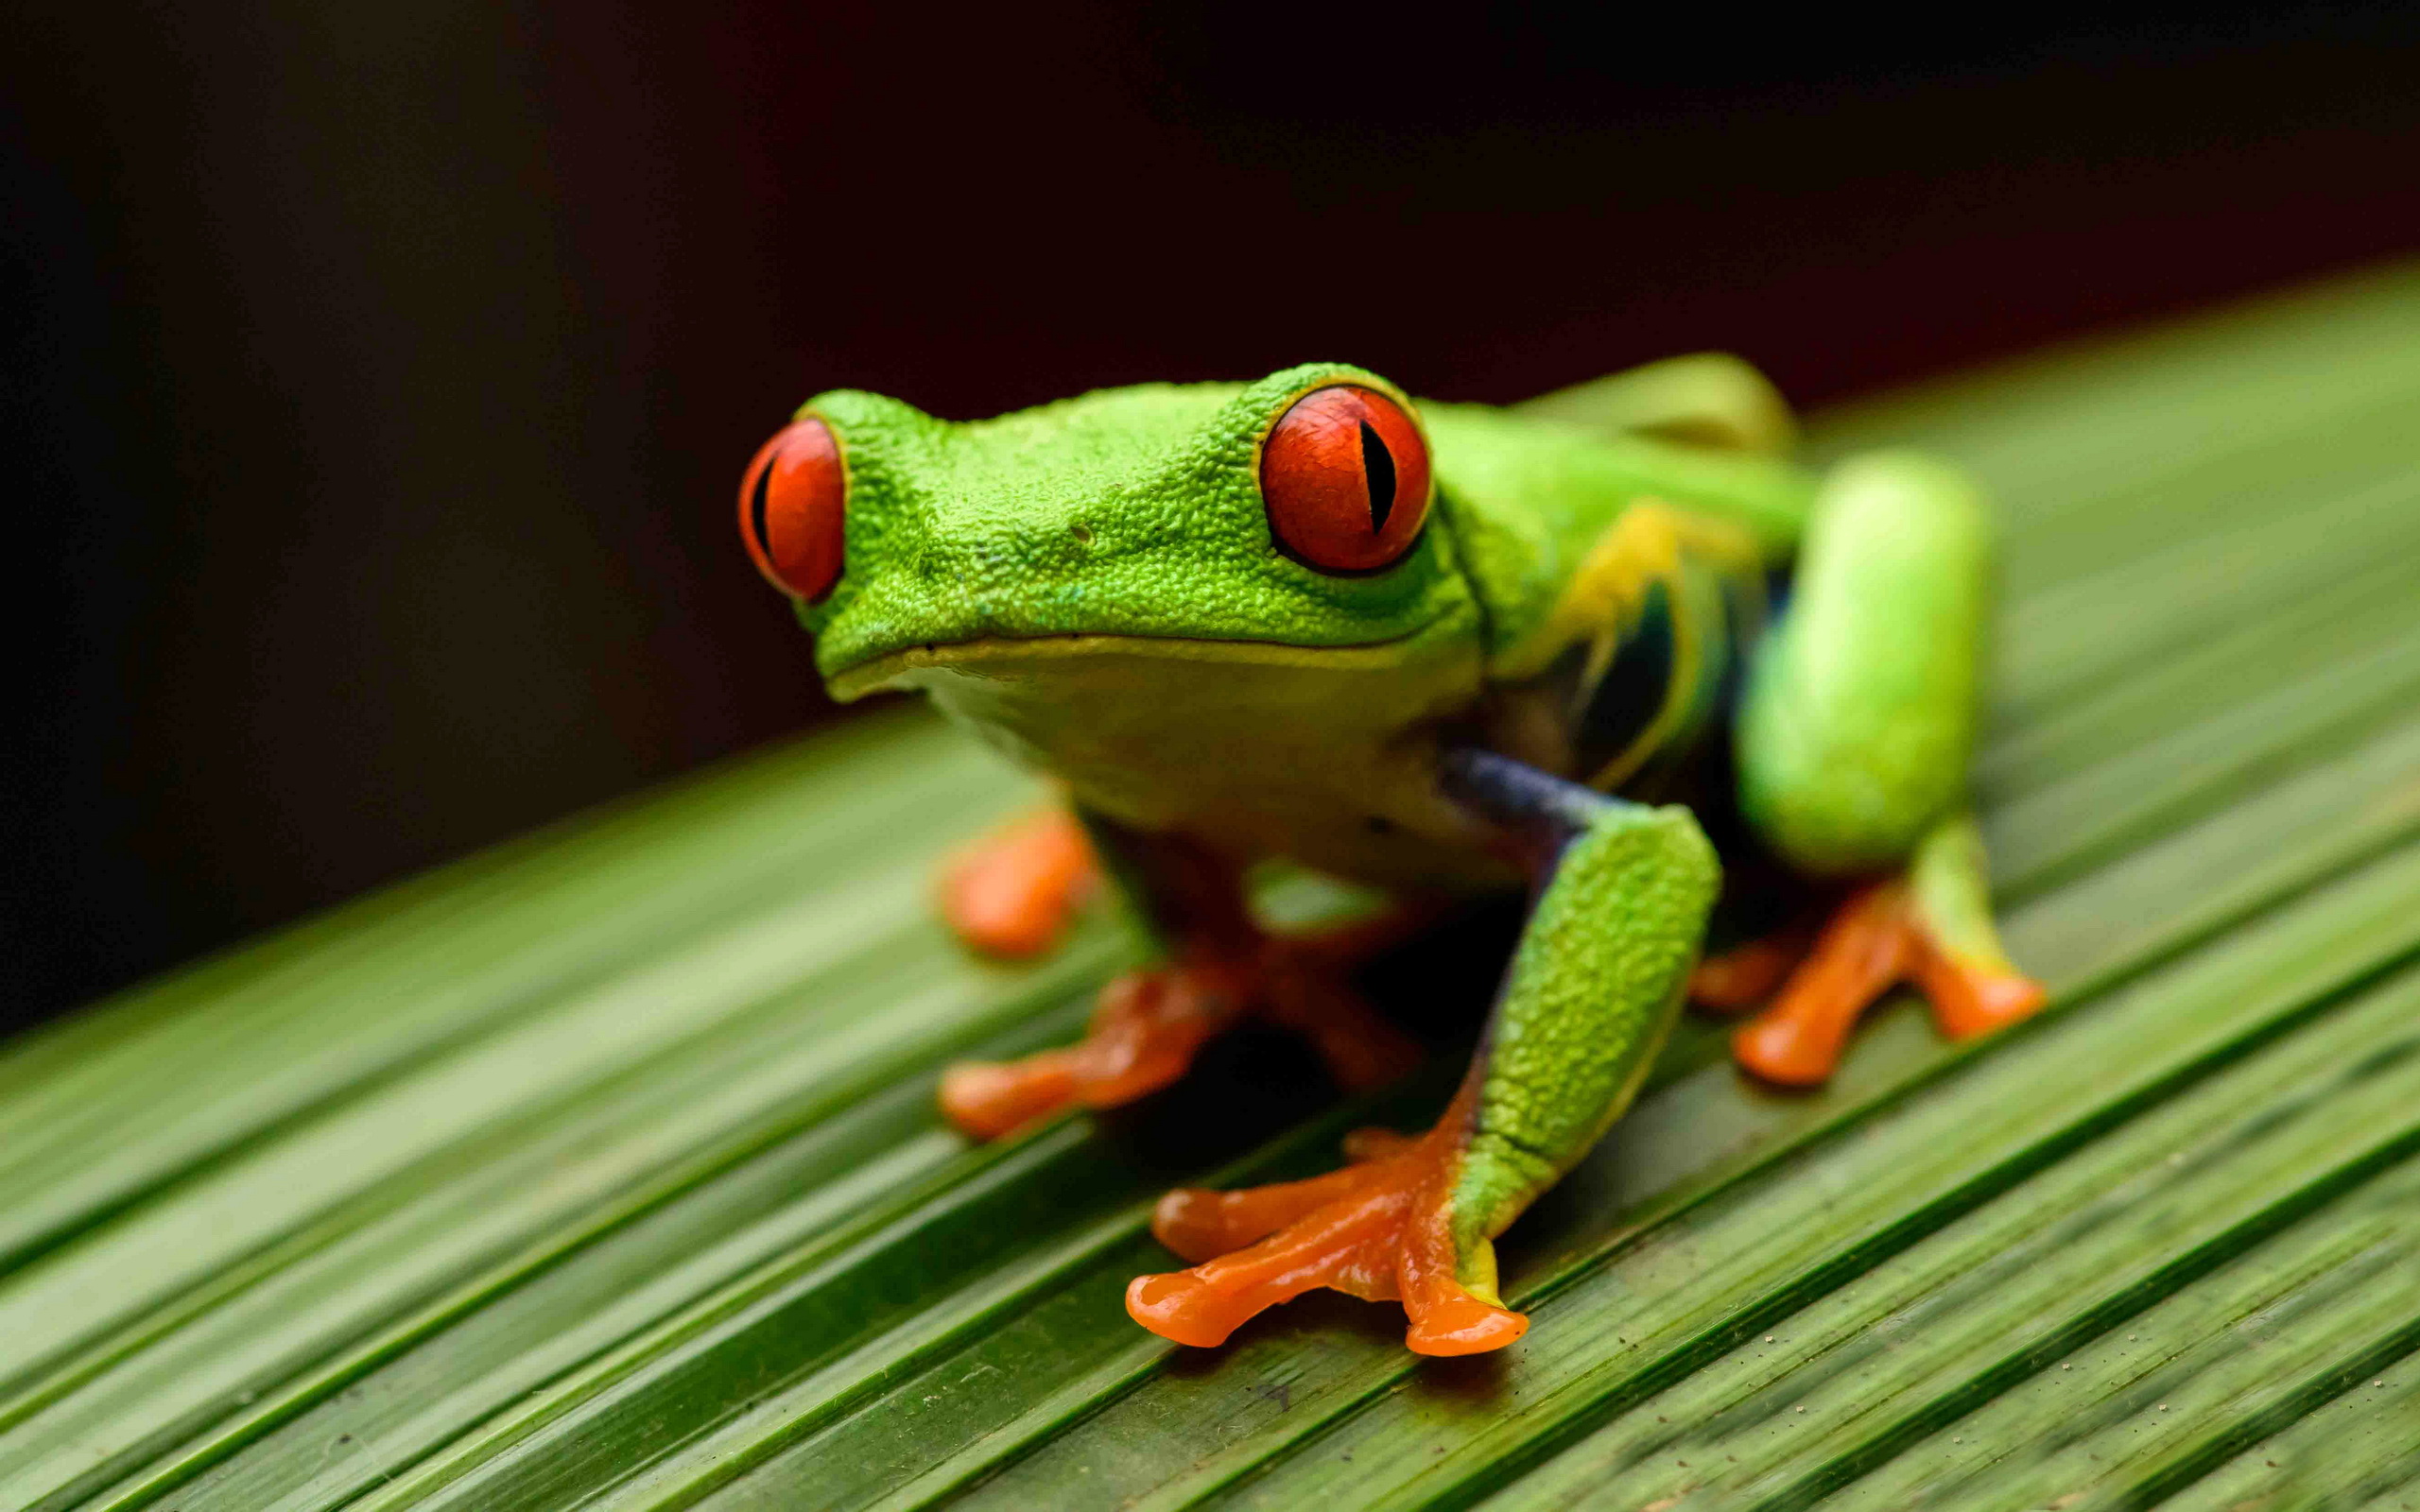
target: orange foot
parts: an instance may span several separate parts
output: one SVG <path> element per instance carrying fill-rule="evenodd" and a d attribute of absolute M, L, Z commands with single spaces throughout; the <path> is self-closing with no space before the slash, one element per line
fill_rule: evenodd
<path fill-rule="evenodd" d="M 1913 904 L 1906 883 L 1895 880 L 1865 886 L 1841 903 L 1772 1005 L 1739 1029 L 1733 1040 L 1735 1057 L 1741 1066 L 1766 1080 L 1789 1086 L 1819 1086 L 1834 1073 L 1856 1020 L 1871 1003 L 1899 982 L 1912 980 L 1929 1001 L 1942 1032 L 1953 1039 L 1968 1038 L 2016 1022 L 2040 1007 L 2048 995 L 2040 985 L 2019 973 L 1994 947 L 1959 952 L 1943 943 Z M 1726 981 L 1718 972 L 1709 998 L 1720 1007 Z M 1750 963 L 1758 971 L 1771 971 L 1772 946 Z M 1719 967 L 1742 954 L 1737 952 L 1706 964 Z"/>
<path fill-rule="evenodd" d="M 983 954 L 1007 958 L 1024 958 L 1046 953 L 1063 935 L 1077 909 L 1098 885 L 1098 868 L 1083 826 L 1063 806 L 1053 805 L 1014 821 L 973 846 L 947 869 L 941 884 L 941 909 L 945 919 L 967 945 Z"/>
<path fill-rule="evenodd" d="M 939 1094 L 942 1111 L 959 1129 L 978 1139 L 994 1139 L 1075 1104 L 1101 1108 L 1128 1102 L 1166 1086 L 1183 1074 L 1200 1046 L 1238 1019 L 1250 998 L 1250 982 L 1234 970 L 1201 962 L 1127 973 L 1108 983 L 1100 993 L 1085 1040 L 1074 1046 L 1042 1052 L 1012 1062 L 959 1062 L 944 1071 Z"/>
<path fill-rule="evenodd" d="M 939 1096 L 943 1112 L 959 1129 L 981 1140 L 998 1137 L 1072 1106 L 1109 1108 L 1137 1099 L 1180 1078 L 1204 1042 L 1250 1014 L 1302 1033 L 1348 1091 L 1371 1091 L 1408 1074 L 1422 1058 L 1418 1046 L 1372 1009 L 1341 978 L 1346 961 L 1394 937 L 1400 928 L 1390 922 L 1330 935 L 1262 938 L 1255 958 L 1240 963 L 1208 957 L 1126 973 L 1103 987 L 1086 1038 L 1074 1047 L 1046 1051 L 1008 1063 L 964 1062 L 947 1068 Z"/>
<path fill-rule="evenodd" d="M 1137 1277 L 1127 1289 L 1127 1311 L 1144 1328 L 1180 1344 L 1212 1348 L 1259 1312 L 1316 1288 L 1328 1287 L 1368 1300 L 1402 1300 L 1409 1318 L 1407 1344 L 1416 1353 L 1442 1356 L 1479 1353 L 1508 1346 L 1528 1331 L 1528 1319 L 1458 1281 L 1449 1200 L 1468 1124 L 1457 1107 L 1427 1134 L 1414 1138 L 1365 1129 L 1346 1142 L 1347 1156 L 1357 1162 L 1321 1177 L 1229 1193 L 1179 1188 L 1163 1198 L 1154 1212 L 1153 1232 L 1166 1246 L 1195 1264 L 1188 1270 Z"/>

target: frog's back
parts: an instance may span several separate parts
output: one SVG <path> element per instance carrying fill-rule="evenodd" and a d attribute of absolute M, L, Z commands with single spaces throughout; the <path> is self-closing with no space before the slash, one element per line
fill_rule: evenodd
<path fill-rule="evenodd" d="M 1644 436 L 1608 436 L 1492 407 L 1429 404 L 1421 411 L 1438 457 L 1441 510 L 1450 523 L 1464 568 L 1487 610 L 1495 652 L 1514 647 L 1546 619 L 1588 556 L 1625 511 L 1644 500 L 1735 525 L 1745 532 L 1766 569 L 1784 567 L 1794 553 L 1815 486 L 1810 472 L 1782 458 L 1660 441 Z"/>
<path fill-rule="evenodd" d="M 1439 505 L 1486 621 L 1488 679 L 1496 689 L 1501 742 L 1518 755 L 1610 791 L 1665 772 L 1710 727 L 1762 625 L 1766 584 L 1792 558 L 1814 488 L 1810 474 L 1777 457 L 1593 431 L 1500 410 L 1433 404 L 1423 409 L 1438 459 Z"/>

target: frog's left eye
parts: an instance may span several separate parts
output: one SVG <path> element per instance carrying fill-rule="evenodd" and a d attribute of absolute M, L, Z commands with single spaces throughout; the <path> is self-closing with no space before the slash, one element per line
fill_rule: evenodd
<path fill-rule="evenodd" d="M 1261 490 L 1273 537 L 1282 551 L 1314 568 L 1332 574 L 1372 573 L 1392 565 L 1409 551 L 1423 526 L 1429 505 L 1430 469 L 1425 442 L 1415 423 L 1393 400 L 1370 388 L 1340 385 L 1316 390 L 1296 402 L 1275 424 L 1263 446 L 1260 463 Z"/>
<path fill-rule="evenodd" d="M 782 591 L 812 605 L 829 594 L 840 576 L 844 553 L 845 477 L 837 440 L 822 421 L 807 417 L 786 427 L 760 448 L 743 476 L 738 502 L 740 532 L 759 573 Z"/>

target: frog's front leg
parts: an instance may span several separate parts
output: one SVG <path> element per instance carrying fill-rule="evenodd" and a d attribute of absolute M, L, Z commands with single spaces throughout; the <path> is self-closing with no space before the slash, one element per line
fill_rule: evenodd
<path fill-rule="evenodd" d="M 1715 855 L 1692 816 L 1680 807 L 1652 808 L 1607 797 L 1489 752 L 1457 751 L 1444 759 L 1444 789 L 1493 828 L 1533 875 L 1536 902 L 1467 1076 L 1438 1125 L 1415 1138 L 1364 1132 L 1347 1144 L 1358 1163 L 1307 1181 L 1224 1194 L 1181 1189 L 1161 1201 L 1153 1232 L 1193 1268 L 1136 1279 L 1128 1291 L 1129 1313 L 1147 1328 L 1182 1344 L 1214 1346 L 1263 1309 L 1322 1285 L 1371 1300 L 1401 1299 L 1409 1315 L 1408 1347 L 1431 1356 L 1484 1352 L 1513 1342 L 1529 1325 L 1498 1297 L 1493 1239 L 1596 1143 L 1633 1097 L 1675 1014 L 1720 878 Z"/>
<path fill-rule="evenodd" d="M 979 1138 L 994 1138 L 1073 1106 L 1108 1108 L 1133 1101 L 1180 1078 L 1202 1045 L 1250 1013 L 1304 1034 L 1339 1081 L 1355 1091 L 1377 1087 L 1407 1074 L 1419 1059 L 1418 1047 L 1372 1010 L 1343 981 L 1359 957 L 1384 947 L 1398 932 L 1394 917 L 1319 936 L 1276 936 L 1262 929 L 1249 911 L 1240 868 L 1230 858 L 1180 833 L 1148 833 L 1084 813 L 1082 833 L 1128 897 L 1165 959 L 1162 964 L 1124 974 L 1103 988 L 1085 1039 L 1078 1044 L 1002 1063 L 961 1062 L 944 1072 L 940 1099 L 943 1111 L 961 1130 Z M 1002 849 L 1058 846 L 1046 817 L 1029 821 L 1026 837 L 1011 830 Z"/>
<path fill-rule="evenodd" d="M 1827 479 L 1811 515 L 1789 611 L 1758 657 L 1740 715 L 1737 745 L 1743 811 L 1769 845 L 1798 871 L 1852 888 L 1772 1005 L 1734 1040 L 1740 1064 L 1772 1082 L 1812 1086 L 1830 1075 L 1858 1013 L 1893 984 L 1912 979 L 1930 1000 L 1944 1031 L 1959 1038 L 2025 1018 L 2046 996 L 2006 958 L 1991 916 L 1983 848 L 1966 808 L 1966 775 L 1979 703 L 1990 558 L 1986 514 L 1974 486 L 1949 466 L 1910 454 L 1879 454 L 1847 461 Z M 1699 997 L 1713 1006 L 1744 1006 L 1785 961 L 1768 946 L 1713 964 L 1700 975 Z"/>

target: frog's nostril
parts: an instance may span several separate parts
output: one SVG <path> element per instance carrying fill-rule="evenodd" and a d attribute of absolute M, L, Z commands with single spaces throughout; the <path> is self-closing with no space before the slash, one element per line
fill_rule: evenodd
<path fill-rule="evenodd" d="M 1093 542 L 1093 533 L 1087 525 L 1077 524 L 1070 530 L 1071 537 L 1080 547 L 1089 547 Z"/>

